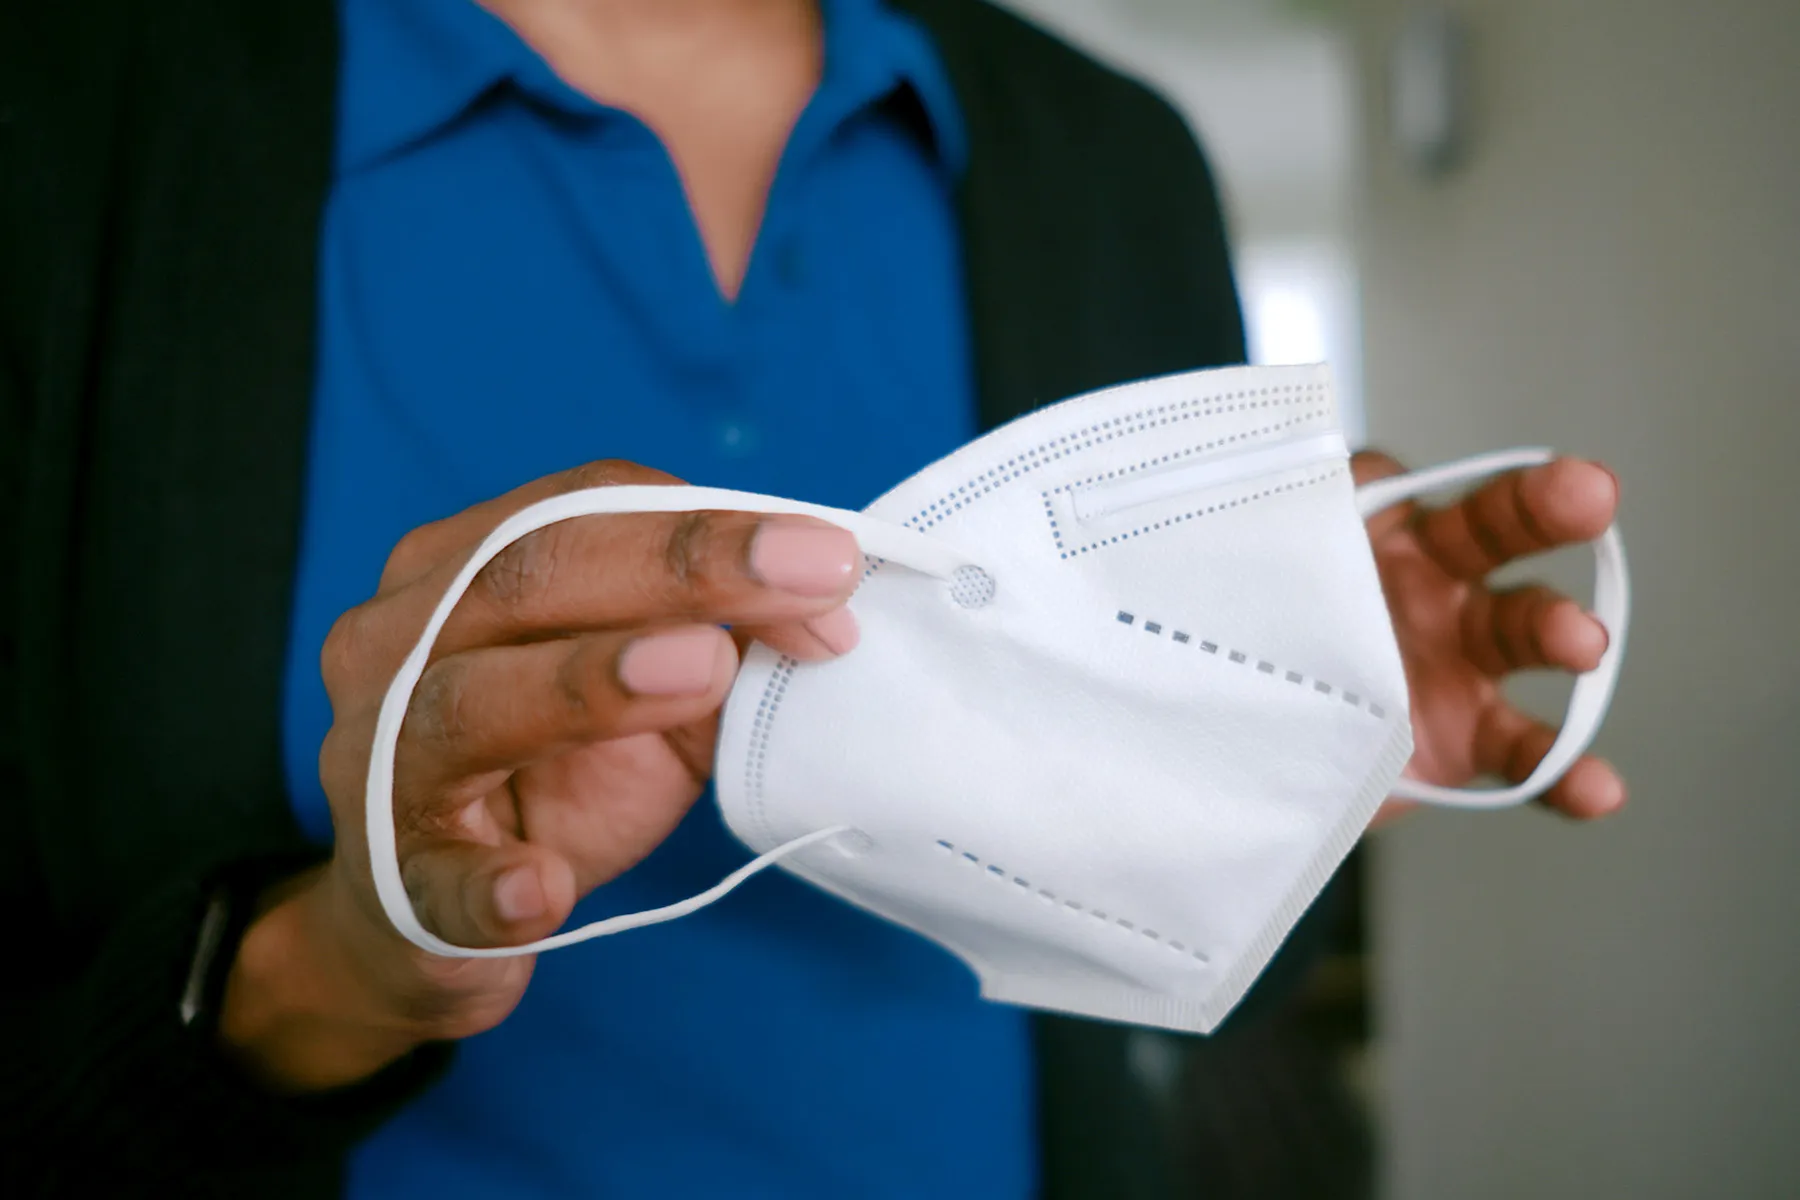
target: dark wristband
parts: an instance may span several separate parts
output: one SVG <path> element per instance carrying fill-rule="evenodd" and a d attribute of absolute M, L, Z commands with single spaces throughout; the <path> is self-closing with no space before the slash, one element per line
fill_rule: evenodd
<path fill-rule="evenodd" d="M 214 874 L 205 890 L 206 903 L 197 923 L 193 953 L 179 1003 L 180 1024 L 207 1040 L 216 1037 L 226 989 L 243 938 L 263 907 L 263 897 L 271 887 L 320 862 L 320 854 L 287 854 L 247 860 L 231 865 Z"/>

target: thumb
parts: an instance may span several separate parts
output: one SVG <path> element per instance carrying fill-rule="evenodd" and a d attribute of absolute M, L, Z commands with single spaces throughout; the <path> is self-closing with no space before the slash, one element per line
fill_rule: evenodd
<path fill-rule="evenodd" d="M 462 841 L 439 841 L 421 847 L 408 854 L 400 872 L 416 915 L 429 931 L 457 946 L 480 948 L 521 945 L 554 933 L 567 920 L 577 898 L 574 872 L 564 857 L 524 841 L 497 847 Z"/>

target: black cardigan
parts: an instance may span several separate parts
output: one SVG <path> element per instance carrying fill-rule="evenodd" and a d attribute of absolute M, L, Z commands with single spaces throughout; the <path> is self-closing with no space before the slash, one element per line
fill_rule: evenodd
<path fill-rule="evenodd" d="M 257 1092 L 175 1017 L 206 883 L 221 868 L 266 854 L 306 852 L 283 797 L 278 700 L 296 554 L 313 354 L 317 228 L 328 183 L 338 49 L 332 0 L 88 0 L 84 4 L 7 4 L 0 25 L 0 779 L 8 822 L 1 879 L 15 947 L 6 1003 L 4 1093 L 10 1169 L 55 1195 L 103 1175 L 142 1195 L 154 1175 L 183 1179 L 187 1195 L 331 1195 L 341 1152 L 433 1076 L 450 1050 L 432 1047 L 357 1089 L 295 1102 Z M 969 0 L 907 0 L 937 39 L 966 120 L 973 156 L 959 199 L 983 424 L 991 427 L 1042 403 L 1119 380 L 1243 360 L 1243 336 L 1214 186 L 1186 125 L 1164 102 L 1009 15 Z M 1126 1068 L 1123 1029 L 1043 1016 L 1036 1021 L 1047 1197 L 1159 1195 L 1164 1179 L 1154 1120 Z"/>

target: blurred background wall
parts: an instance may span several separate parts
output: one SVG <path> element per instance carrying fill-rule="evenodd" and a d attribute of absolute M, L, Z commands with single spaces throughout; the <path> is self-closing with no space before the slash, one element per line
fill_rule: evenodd
<path fill-rule="evenodd" d="M 1226 202 L 1254 361 L 1266 363 L 1333 362 L 1339 370 L 1348 427 L 1360 436 L 1360 345 L 1352 237 L 1359 144 L 1353 31 L 1310 0 L 1003 0 L 1104 60 L 1154 84 L 1200 131 Z"/>
<path fill-rule="evenodd" d="M 1573 828 L 1540 813 L 1419 815 L 1374 839 L 1368 866 L 1383 1194 L 1393 1199 L 1800 1197 L 1800 462 L 1800 1 L 1772 0 L 1458 0 L 1470 38 L 1471 137 L 1460 165 L 1434 177 L 1410 167 L 1395 145 L 1389 120 L 1390 58 L 1410 5 L 1399 0 L 1016 0 L 1016 5 L 1163 89 L 1198 127 L 1225 185 L 1256 356 L 1264 362 L 1330 357 L 1365 416 L 1371 440 L 1417 463 L 1527 442 L 1606 459 L 1622 475 L 1637 602 L 1625 678 L 1599 749 L 1621 765 L 1635 789 L 1629 813 L 1592 827 Z M 1579 556 L 1546 565 L 1552 580 L 1585 588 Z M 1529 680 L 1521 695 L 1552 712 L 1561 692 Z"/>
<path fill-rule="evenodd" d="M 1624 817 L 1578 830 L 1529 811 L 1492 817 L 1431 813 L 1375 839 L 1373 917 L 1385 1083 L 1389 1194 L 1397 1200 L 1449 1197 L 1800 1197 L 1800 463 L 1800 3 L 1778 0 L 1471 0 L 1474 136 L 1463 168 L 1433 182 L 1406 171 L 1390 143 L 1371 137 L 1359 221 L 1368 418 L 1375 439 L 1418 461 L 1525 442 L 1605 458 L 1621 474 L 1636 601 L 1626 673 L 1600 748 L 1623 768 L 1635 795 Z M 1352 4 L 1367 129 L 1384 128 L 1384 64 L 1404 6 L 1396 0 Z"/>

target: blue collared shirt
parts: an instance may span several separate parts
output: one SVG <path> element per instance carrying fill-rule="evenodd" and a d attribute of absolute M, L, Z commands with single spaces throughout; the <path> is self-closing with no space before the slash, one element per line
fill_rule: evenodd
<path fill-rule="evenodd" d="M 345 0 L 336 168 L 322 236 L 318 375 L 285 713 L 287 769 L 296 814 L 312 833 L 330 836 L 316 755 L 331 718 L 316 662 L 334 616 L 372 594 L 388 551 L 407 530 L 581 461 L 618 456 L 693 480 L 856 508 L 973 434 L 972 368 L 951 191 L 966 152 L 953 96 L 926 34 L 875 0 L 826 0 L 823 80 L 788 141 L 738 301 L 720 298 L 671 160 L 646 125 L 575 92 L 505 25 L 468 0 Z M 935 946 L 773 871 L 688 919 L 542 956 L 527 996 L 510 1020 L 465 1044 L 448 1079 L 365 1144 L 352 1163 L 352 1195 L 678 1197 L 1025 1197 L 1033 1188 L 1030 1061 L 1023 1015 L 978 1001 L 973 975 Z M 750 856 L 724 830 L 709 796 L 650 859 L 584 901 L 576 920 L 655 906 L 703 890 Z"/>

